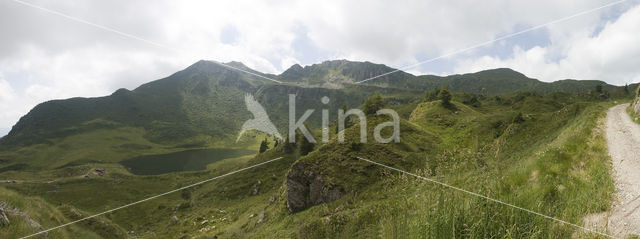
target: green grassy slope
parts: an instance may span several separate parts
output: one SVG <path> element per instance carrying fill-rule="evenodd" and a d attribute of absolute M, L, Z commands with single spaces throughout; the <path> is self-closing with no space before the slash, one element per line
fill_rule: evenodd
<path fill-rule="evenodd" d="M 592 91 L 600 82 L 571 81 L 542 84 L 507 68 L 447 77 L 391 75 L 374 84 L 345 84 L 337 88 L 302 86 L 295 81 L 301 76 L 309 77 L 308 83 L 327 81 L 328 76 L 352 81 L 388 70 L 387 66 L 343 61 L 331 61 L 273 77 L 289 76 L 287 84 L 278 85 L 212 66 L 210 62 L 200 62 L 167 78 L 143 85 L 133 91 L 121 90 L 108 97 L 54 101 L 40 105 L 22 119 L 0 145 L 0 178 L 19 181 L 0 185 L 0 199 L 25 212 L 46 228 L 116 207 L 267 160 L 282 156 L 282 160 L 106 215 L 52 234 L 62 238 L 80 237 L 97 238 L 205 238 L 215 236 L 222 238 L 284 237 L 293 238 L 359 237 L 482 238 L 495 235 L 502 238 L 565 238 L 580 232 L 571 227 L 375 166 L 355 157 L 363 157 L 571 222 L 579 225 L 586 214 L 604 211 L 609 207 L 613 189 L 604 139 L 598 126 L 611 102 Z M 321 109 L 330 109 L 332 140 L 305 156 L 284 150 L 282 144 L 256 156 L 242 156 L 209 163 L 205 170 L 144 176 L 131 174 L 119 162 L 142 155 L 171 155 L 188 150 L 213 149 L 257 149 L 265 135 L 249 133 L 238 144 L 234 143 L 239 126 L 251 115 L 244 109 L 244 93 L 252 93 L 266 108 L 271 118 L 284 135 L 288 116 L 288 94 L 297 93 L 298 117 L 303 109 L 315 109 L 314 117 L 308 121 L 311 128 L 319 129 Z M 358 143 L 359 125 L 346 129 L 347 143 L 338 143 L 334 136 L 336 111 L 345 104 L 350 108 L 358 107 L 372 94 L 381 94 L 388 105 L 401 115 L 401 144 Z M 452 106 L 445 107 L 423 91 L 447 83 L 455 92 Z M 14 227 L 0 228 L 0 236 L 25 235 L 36 231 L 18 216 Z M 373 127 L 388 118 L 369 116 L 368 139 L 373 142 Z M 622 89 L 604 85 L 604 89 L 613 99 L 623 99 Z M 310 202 L 292 211 L 293 198 L 302 195 Z M 314 192 L 306 194 L 292 189 L 292 182 L 301 182 L 302 188 Z M 319 99 L 328 95 L 332 103 L 324 106 Z M 104 167 L 108 172 L 100 177 L 93 171 Z M 558 92 L 566 88 L 580 93 Z"/>
<path fill-rule="evenodd" d="M 275 225 L 266 224 L 257 228 L 257 235 L 275 235 L 287 237 L 313 238 L 353 236 L 370 237 L 450 238 L 455 237 L 485 238 L 490 236 L 522 238 L 527 237 L 559 238 L 582 232 L 541 217 L 497 204 L 405 175 L 400 175 L 354 159 L 349 155 L 358 155 L 513 204 L 578 224 L 584 214 L 605 211 L 610 205 L 613 186 L 609 172 L 609 161 L 602 132 L 597 128 L 609 104 L 572 105 L 545 112 L 527 112 L 526 121 L 521 123 L 507 123 L 501 135 L 489 134 L 474 134 L 478 137 L 463 137 L 465 130 L 480 131 L 495 124 L 482 118 L 482 113 L 464 109 L 457 114 L 463 119 L 455 122 L 444 120 L 422 122 L 419 115 L 436 114 L 442 119 L 455 114 L 439 107 L 435 101 L 418 106 L 412 119 L 444 136 L 440 149 L 417 154 L 411 164 L 406 164 L 408 157 L 395 156 L 392 149 L 376 149 L 366 148 L 358 152 L 344 153 L 328 145 L 301 161 L 319 165 L 334 184 L 346 183 L 352 187 L 342 199 L 289 216 L 283 203 L 273 206 L 272 213 L 277 215 Z M 451 127 L 463 130 L 460 132 L 445 132 Z M 330 153 L 321 153 L 327 146 Z"/>
<path fill-rule="evenodd" d="M 0 187 L 0 198 L 3 200 L 1 206 L 10 221 L 10 226 L 4 228 L 0 228 L 0 238 L 16 238 L 39 232 L 42 230 L 66 223 L 69 219 L 67 216 L 68 211 L 54 206 L 39 197 L 21 195 L 13 191 Z M 119 231 L 112 223 L 99 220 L 94 220 L 97 226 L 85 228 L 82 224 L 74 225 L 58 230 L 53 231 L 33 237 L 34 238 L 104 238 L 100 230 L 96 230 L 100 226 L 102 231 L 115 228 L 113 236 L 117 236 Z M 68 205 L 65 209 L 71 209 Z"/>
<path fill-rule="evenodd" d="M 79 224 L 77 230 L 94 231 L 96 237 L 108 238 L 104 232 L 125 233 L 131 237 L 204 238 L 214 235 L 223 238 L 283 237 L 302 238 L 349 237 L 394 237 L 441 238 L 460 237 L 483 238 L 489 235 L 504 237 L 568 237 L 580 231 L 534 215 L 497 204 L 378 167 L 354 158 L 360 156 L 568 221 L 579 224 L 583 215 L 606 210 L 610 204 L 613 186 L 609 172 L 609 162 L 602 133 L 597 127 L 610 103 L 585 101 L 569 95 L 540 95 L 521 93 L 500 97 L 483 99 L 479 108 L 455 102 L 453 108 L 442 107 L 439 101 L 419 103 L 407 119 L 402 121 L 402 143 L 389 145 L 330 142 L 319 147 L 309 155 L 296 159 L 296 154 L 282 153 L 282 145 L 255 157 L 244 157 L 219 161 L 208 166 L 206 171 L 176 173 L 153 176 L 136 176 L 107 162 L 36 171 L 29 177 L 29 171 L 13 171 L 0 173 L 4 176 L 32 178 L 19 183 L 1 185 L 8 194 L 42 198 L 52 212 L 59 211 L 63 216 L 51 225 L 112 208 L 259 162 L 283 156 L 282 160 L 115 212 L 98 218 L 103 224 Z M 293 214 L 289 213 L 287 177 L 301 163 L 309 166 L 304 169 L 317 175 L 326 190 L 339 189 L 342 194 L 337 200 L 319 204 Z M 104 176 L 80 177 L 93 167 L 107 167 L 108 173 Z M 346 131 L 348 142 L 358 139 L 359 127 L 355 125 Z M 383 117 L 371 117 L 370 125 L 389 120 Z M 37 181 L 38 176 L 48 177 L 50 181 Z M 35 206 L 21 205 L 26 210 Z M 153 147 L 141 150 L 161 150 Z M 19 233 L 30 232 L 19 228 Z M 522 113 L 522 119 L 517 119 L 518 113 Z"/>

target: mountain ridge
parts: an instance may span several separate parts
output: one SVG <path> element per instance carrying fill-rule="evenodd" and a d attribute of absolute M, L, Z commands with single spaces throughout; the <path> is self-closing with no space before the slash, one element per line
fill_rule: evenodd
<path fill-rule="evenodd" d="M 72 134 L 79 129 L 66 129 L 97 119 L 144 128 L 150 132 L 148 137 L 160 142 L 170 138 L 178 140 L 202 133 L 220 139 L 229 136 L 241 124 L 234 119 L 250 117 L 242 101 L 244 93 L 257 94 L 256 99 L 269 103 L 271 108 L 276 108 L 276 124 L 281 129 L 286 128 L 286 118 L 278 115 L 286 115 L 287 108 L 278 106 L 288 102 L 281 94 L 304 94 L 308 95 L 331 94 L 336 98 L 331 110 L 336 110 L 345 103 L 353 107 L 358 105 L 367 97 L 375 93 L 405 95 L 402 99 L 393 99 L 407 102 L 417 100 L 423 92 L 447 86 L 451 91 L 483 95 L 494 95 L 525 91 L 531 91 L 540 93 L 567 92 L 590 94 L 597 85 L 602 85 L 604 91 L 616 94 L 622 92 L 621 87 L 613 86 L 600 81 L 587 81 L 565 80 L 548 83 L 540 81 L 508 68 L 491 69 L 473 73 L 444 76 L 425 75 L 417 76 L 401 71 L 359 84 L 355 82 L 396 70 L 385 65 L 368 62 L 357 62 L 345 60 L 333 60 L 302 67 L 296 63 L 279 75 L 267 74 L 256 71 L 239 62 L 224 63 L 239 69 L 269 78 L 280 80 L 285 83 L 280 84 L 233 69 L 211 61 L 201 60 L 184 69 L 161 79 L 143 84 L 133 90 L 119 89 L 107 96 L 86 98 L 79 97 L 43 102 L 32 109 L 18 121 L 0 143 L 24 141 L 28 143 L 45 142 L 50 138 Z M 317 102 L 305 99 L 307 108 L 323 107 Z M 311 121 L 319 123 L 319 118 Z"/>
<path fill-rule="evenodd" d="M 120 89 L 109 96 L 60 100 L 40 105 L 22 119 L 11 139 L 19 145 L 0 144 L 0 176 L 17 181 L 3 186 L 16 192 L 14 203 L 38 196 L 45 200 L 46 210 L 64 213 L 59 221 L 73 221 L 85 215 L 93 215 L 139 199 L 144 195 L 158 195 L 174 188 L 182 188 L 181 193 L 155 198 L 142 205 L 117 211 L 107 217 L 95 217 L 105 223 L 78 224 L 81 228 L 100 233 L 94 238 L 110 238 L 121 233 L 141 238 L 154 238 L 158 235 L 174 238 L 218 237 L 223 238 L 263 237 L 325 238 L 329 235 L 371 237 L 420 237 L 446 238 L 450 234 L 484 238 L 488 235 L 510 235 L 516 237 L 547 234 L 552 238 L 570 238 L 576 231 L 535 215 L 490 203 L 484 199 L 451 192 L 437 184 L 420 182 L 358 159 L 363 158 L 533 210 L 577 224 L 584 215 L 607 209 L 614 188 L 608 179 L 608 162 L 596 129 L 602 112 L 617 99 L 631 99 L 630 93 L 622 96 L 623 88 L 592 88 L 593 81 L 581 87 L 587 91 L 576 93 L 536 93 L 550 88 L 508 68 L 442 78 L 426 76 L 424 81 L 411 77 L 397 77 L 381 84 L 348 84 L 356 77 L 367 77 L 380 66 L 344 62 L 328 63 L 303 71 L 302 76 L 313 76 L 312 72 L 321 72 L 318 78 L 280 84 L 229 69 L 211 62 L 203 61 L 168 77 L 142 85 L 134 90 Z M 307 122 L 312 134 L 319 140 L 319 111 L 330 112 L 329 142 L 313 145 L 278 141 L 266 135 L 251 132 L 235 143 L 240 124 L 251 117 L 243 101 L 245 94 L 252 94 L 280 131 L 288 125 L 289 94 L 295 94 L 297 117 L 308 108 L 316 111 Z M 390 120 L 388 115 L 367 114 L 367 143 L 360 143 L 361 125 L 351 120 L 344 131 L 345 143 L 338 141 L 335 112 L 344 106 L 348 108 L 362 108 L 366 113 L 389 107 L 399 112 L 401 142 L 385 144 L 373 141 L 374 127 Z M 47 214 L 29 213 L 47 228 L 56 226 Z M 228 157 L 220 161 L 193 162 L 190 157 L 203 158 Z M 261 152 L 235 158 L 239 149 Z M 203 180 L 209 182 L 188 189 L 183 187 Z M 325 80 L 333 84 L 313 86 L 315 80 Z M 384 138 L 393 132 L 388 126 L 381 131 Z M 450 87 L 449 99 L 441 88 L 443 84 Z M 209 180 L 216 175 L 229 175 L 223 180 Z M 44 208 L 19 204 L 24 210 Z M 331 104 L 322 104 L 323 97 L 329 97 Z M 15 225 L 27 225 L 15 219 Z M 22 229 L 16 235 L 28 234 Z M 227 154 L 215 149 L 227 149 Z"/>

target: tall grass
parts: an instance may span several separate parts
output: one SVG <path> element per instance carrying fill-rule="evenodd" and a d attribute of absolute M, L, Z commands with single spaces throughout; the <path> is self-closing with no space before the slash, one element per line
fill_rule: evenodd
<path fill-rule="evenodd" d="M 604 135 L 600 127 L 610 103 L 584 104 L 578 108 L 564 107 L 556 112 L 535 115 L 539 121 L 506 127 L 505 131 L 513 131 L 491 142 L 490 145 L 502 144 L 500 154 L 468 152 L 469 148 L 452 149 L 439 156 L 438 173 L 434 176 L 428 163 L 412 172 L 514 205 L 581 226 L 583 216 L 608 210 L 611 204 L 614 186 L 610 172 L 611 168 Z M 375 178 L 378 182 L 364 190 L 352 193 L 335 202 L 321 205 L 293 215 L 287 215 L 285 205 L 275 206 L 270 213 L 278 215 L 272 222 L 251 231 L 253 236 L 283 235 L 287 237 L 310 238 L 342 238 L 346 237 L 383 238 L 563 238 L 580 237 L 597 238 L 602 236 L 531 213 L 428 182 L 415 177 L 379 168 L 381 173 Z M 479 157 L 486 162 L 486 166 L 476 163 Z M 529 132 L 544 132 L 535 137 Z M 520 145 L 509 145 L 510 141 Z M 497 147 L 483 147 L 493 150 Z"/>

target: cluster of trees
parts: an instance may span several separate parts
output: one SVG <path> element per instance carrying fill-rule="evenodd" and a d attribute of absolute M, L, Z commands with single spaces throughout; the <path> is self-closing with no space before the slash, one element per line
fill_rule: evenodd
<path fill-rule="evenodd" d="M 385 107 L 386 103 L 385 102 L 380 94 L 377 94 L 365 100 L 363 107 L 363 112 L 367 115 L 377 114 L 376 113 L 377 111 Z"/>
<path fill-rule="evenodd" d="M 285 153 L 292 153 L 297 149 L 300 155 L 300 156 L 304 156 L 308 154 L 314 150 L 315 146 L 315 144 L 310 142 L 300 131 L 296 131 L 296 141 L 294 142 L 289 142 L 288 140 L 283 143 L 282 144 L 282 151 Z M 279 141 L 276 138 L 276 146 L 274 146 L 274 148 L 277 146 Z M 306 125 L 304 126 L 308 128 Z"/>
<path fill-rule="evenodd" d="M 259 153 L 262 153 L 268 150 L 269 148 L 269 143 L 266 137 L 265 139 L 264 137 L 263 141 L 261 141 L 259 149 Z M 273 148 L 276 148 L 280 144 L 280 140 L 274 136 L 272 140 L 274 141 L 274 145 Z"/>
<path fill-rule="evenodd" d="M 425 97 L 425 101 L 430 101 L 441 100 L 441 103 L 443 107 L 449 108 L 453 106 L 453 104 L 451 103 L 453 96 L 447 86 L 443 86 L 443 87 L 438 89 L 438 88 L 432 91 L 427 92 Z M 478 102 L 477 97 L 476 99 L 475 97 L 474 102 Z"/>

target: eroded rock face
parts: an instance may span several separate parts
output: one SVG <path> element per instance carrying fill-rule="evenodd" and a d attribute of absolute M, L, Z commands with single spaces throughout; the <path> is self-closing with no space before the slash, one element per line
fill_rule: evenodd
<path fill-rule="evenodd" d="M 295 213 L 306 209 L 312 206 L 337 200 L 345 194 L 344 190 L 338 186 L 325 183 L 321 176 L 314 172 L 304 163 L 298 161 L 292 168 L 287 176 L 286 184 L 287 196 L 287 205 L 289 213 Z"/>
<path fill-rule="evenodd" d="M 635 100 L 635 101 L 632 106 L 635 112 L 640 115 L 640 97 L 637 97 Z"/>

